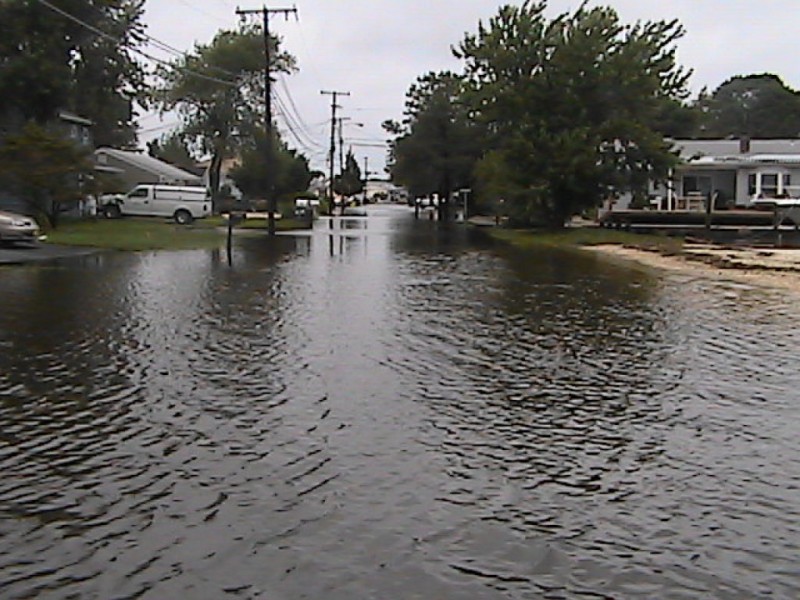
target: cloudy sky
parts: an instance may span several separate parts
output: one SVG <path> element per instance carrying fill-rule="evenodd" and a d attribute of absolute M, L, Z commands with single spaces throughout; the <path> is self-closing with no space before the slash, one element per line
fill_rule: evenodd
<path fill-rule="evenodd" d="M 299 141 L 287 132 L 287 140 L 311 158 L 313 167 L 324 168 L 330 133 L 330 97 L 319 94 L 321 90 L 349 91 L 352 95 L 341 99 L 341 115 L 350 119 L 344 128 L 345 146 L 352 145 L 361 166 L 367 156 L 370 170 L 382 173 L 385 162 L 385 149 L 375 146 L 386 139 L 380 122 L 401 117 L 406 89 L 419 74 L 443 69 L 460 70 L 460 62 L 453 58 L 449 48 L 462 39 L 465 32 L 474 32 L 480 20 L 488 20 L 502 3 L 497 0 L 287 0 L 268 0 L 269 8 L 298 7 L 299 21 L 272 16 L 271 29 L 283 38 L 284 49 L 297 57 L 300 71 L 278 86 L 278 92 L 289 111 L 292 100 L 303 123 Z M 796 32 L 796 0 L 590 0 L 590 5 L 608 5 L 615 8 L 624 22 L 678 18 L 688 32 L 679 45 L 680 63 L 694 71 L 691 86 L 694 93 L 705 86 L 712 90 L 732 75 L 766 72 L 778 73 L 791 88 L 800 88 L 800 72 L 796 57 L 800 55 L 800 38 Z M 147 0 L 145 21 L 150 36 L 187 52 L 197 43 L 209 43 L 217 30 L 237 27 L 236 8 L 255 9 L 262 7 L 262 0 Z M 140 122 L 143 141 L 159 135 L 174 125 L 175 117 L 168 115 L 162 122 L 156 115 L 145 115 Z M 580 0 L 549 0 L 551 15 L 577 8 Z"/>

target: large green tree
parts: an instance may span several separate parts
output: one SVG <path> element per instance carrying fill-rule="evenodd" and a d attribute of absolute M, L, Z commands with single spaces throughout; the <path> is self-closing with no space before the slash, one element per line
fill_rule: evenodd
<path fill-rule="evenodd" d="M 675 43 L 684 33 L 677 21 L 646 22 L 626 27 L 612 8 L 582 8 L 550 19 L 546 16 L 547 2 L 524 2 L 519 6 L 503 6 L 487 25 L 481 23 L 477 34 L 468 34 L 453 52 L 464 61 L 470 91 L 467 95 L 472 115 L 486 124 L 492 141 L 479 169 L 482 191 L 503 189 L 506 209 L 516 221 L 560 227 L 573 215 L 600 202 L 607 195 L 630 191 L 643 192 L 649 179 L 663 177 L 676 159 L 658 128 L 666 103 L 685 99 L 688 75 L 676 62 Z"/>
<path fill-rule="evenodd" d="M 701 94 L 698 104 L 704 116 L 701 134 L 706 137 L 746 136 L 752 138 L 795 138 L 800 136 L 800 93 L 786 86 L 779 76 L 772 74 L 755 74 L 746 76 L 736 76 L 723 83 L 711 94 Z"/>
<path fill-rule="evenodd" d="M 193 156 L 186 141 L 184 133 L 177 132 L 171 132 L 159 138 L 152 140 L 146 144 L 149 155 L 169 163 L 183 169 L 191 171 L 196 165 L 197 161 Z"/>
<path fill-rule="evenodd" d="M 57 227 L 60 214 L 75 207 L 83 195 L 90 191 L 88 187 L 93 169 L 87 150 L 80 148 L 57 133 L 51 132 L 31 120 L 21 131 L 8 135 L 0 146 L 0 185 L 25 200 L 30 207 L 41 216 L 46 217 L 50 225 Z"/>
<path fill-rule="evenodd" d="M 158 96 L 165 110 L 177 109 L 184 121 L 183 132 L 197 141 L 201 152 L 211 156 L 210 185 L 215 197 L 219 190 L 221 161 L 227 156 L 235 155 L 244 143 L 255 139 L 256 131 L 264 122 L 264 46 L 262 30 L 252 27 L 246 27 L 235 31 L 220 31 L 209 45 L 197 44 L 193 52 L 176 60 L 170 68 L 159 69 L 162 82 Z M 272 37 L 270 72 L 292 72 L 295 68 L 295 58 L 280 50 L 278 38 Z"/>
<path fill-rule="evenodd" d="M 464 102 L 464 79 L 451 72 L 431 73 L 418 78 L 407 92 L 403 122 L 399 123 L 391 121 L 384 123 L 384 128 L 395 137 L 390 146 L 389 169 L 393 181 L 406 187 L 413 196 L 439 195 L 441 213 L 447 212 L 447 203 L 453 191 L 471 184 L 473 168 L 479 156 L 484 138 L 482 125 L 470 118 L 470 109 Z"/>
<path fill-rule="evenodd" d="M 346 153 L 344 168 L 343 172 L 334 179 L 334 191 L 339 194 L 345 196 L 352 196 L 361 192 L 364 187 L 361 170 L 353 153 L 351 149 Z"/>
<path fill-rule="evenodd" d="M 307 159 L 296 151 L 287 147 L 279 138 L 273 137 L 271 149 L 266 148 L 267 138 L 264 132 L 258 132 L 253 139 L 241 149 L 241 165 L 231 170 L 230 175 L 237 187 L 249 199 L 267 198 L 269 194 L 273 194 L 276 200 L 288 201 L 307 190 L 312 177 Z"/>
<path fill-rule="evenodd" d="M 144 80 L 144 67 L 135 59 L 135 49 L 144 40 L 142 19 L 144 0 L 53 0 L 46 2 L 31 0 L 6 0 L 0 3 L 0 21 L 3 25 L 3 34 L 0 38 L 0 118 L 6 130 L 17 131 L 30 119 L 42 124 L 54 118 L 59 110 L 70 110 L 94 122 L 93 134 L 97 145 L 129 146 L 135 144 L 135 102 L 144 103 L 147 95 Z"/>

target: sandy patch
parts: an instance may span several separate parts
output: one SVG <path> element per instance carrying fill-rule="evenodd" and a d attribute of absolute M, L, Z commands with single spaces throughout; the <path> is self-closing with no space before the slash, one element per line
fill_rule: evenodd
<path fill-rule="evenodd" d="M 648 267 L 675 272 L 681 272 L 721 280 L 741 282 L 756 286 L 786 289 L 800 294 L 800 249 L 790 249 L 731 248 L 700 244 L 686 244 L 681 255 L 663 255 L 659 252 L 618 245 L 603 245 L 588 247 L 587 249 L 608 256 L 632 261 Z"/>

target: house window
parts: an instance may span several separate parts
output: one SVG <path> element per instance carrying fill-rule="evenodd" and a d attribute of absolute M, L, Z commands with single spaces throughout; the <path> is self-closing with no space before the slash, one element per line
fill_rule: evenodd
<path fill-rule="evenodd" d="M 712 185 L 711 178 L 707 176 L 700 176 L 688 175 L 683 177 L 683 195 L 697 194 L 699 193 L 704 195 L 710 193 Z"/>
<path fill-rule="evenodd" d="M 761 177 L 761 192 L 764 196 L 773 198 L 778 195 L 778 174 L 774 173 L 763 173 Z"/>
<path fill-rule="evenodd" d="M 791 185 L 791 177 L 790 173 L 765 172 L 760 173 L 753 173 L 748 176 L 748 192 L 751 197 L 755 196 L 759 194 L 763 197 L 775 197 L 782 193 L 786 193 Z"/>

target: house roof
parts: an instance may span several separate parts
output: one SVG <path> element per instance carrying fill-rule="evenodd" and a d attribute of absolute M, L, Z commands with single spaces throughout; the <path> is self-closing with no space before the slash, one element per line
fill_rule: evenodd
<path fill-rule="evenodd" d="M 695 160 L 699 157 L 712 157 L 718 160 L 726 159 L 747 160 L 752 161 L 758 156 L 785 157 L 789 155 L 800 156 L 800 139 L 754 139 L 749 141 L 749 152 L 741 153 L 741 139 L 721 139 L 695 140 L 677 139 L 672 141 L 684 161 Z"/>
<path fill-rule="evenodd" d="M 105 147 L 99 148 L 94 152 L 96 156 L 106 155 L 114 158 L 120 161 L 158 176 L 160 180 L 169 181 L 174 181 L 201 182 L 200 177 L 156 158 L 140 153 Z"/>
<path fill-rule="evenodd" d="M 242 162 L 241 158 L 237 157 L 232 157 L 228 158 L 224 158 L 221 162 L 221 170 L 226 172 L 236 167 L 240 166 Z M 196 162 L 196 166 L 205 170 L 209 168 L 212 163 L 212 159 L 209 158 Z"/>
<path fill-rule="evenodd" d="M 67 122 L 74 123 L 86 126 L 92 126 L 94 123 L 90 120 L 79 116 L 71 112 L 67 111 L 62 111 L 57 115 L 60 119 Z"/>

